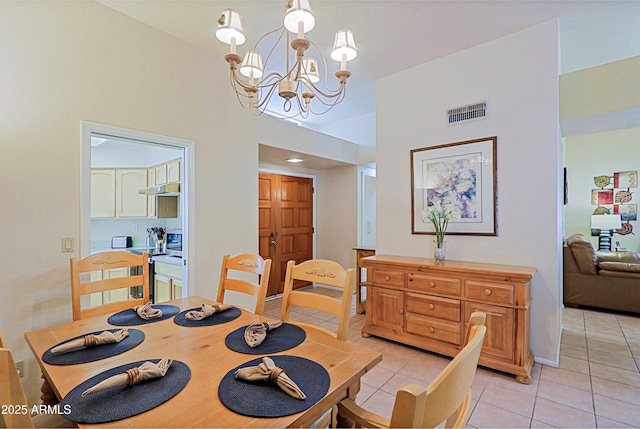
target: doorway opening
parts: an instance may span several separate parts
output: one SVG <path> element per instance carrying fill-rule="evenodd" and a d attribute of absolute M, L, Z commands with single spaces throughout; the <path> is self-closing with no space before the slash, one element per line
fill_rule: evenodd
<path fill-rule="evenodd" d="M 80 255 L 81 259 L 95 252 L 111 250 L 113 237 L 132 237 L 126 241 L 125 250 L 156 253 L 160 262 L 164 249 L 156 249 L 156 241 L 163 236 L 166 243 L 168 232 L 181 234 L 182 244 L 179 258 L 175 257 L 159 263 L 158 268 L 165 263 L 171 265 L 172 278 L 167 282 L 163 271 L 151 285 L 154 300 L 189 296 L 189 229 L 193 215 L 190 183 L 193 179 L 193 142 L 144 132 L 82 121 L 81 214 Z M 152 256 L 150 263 L 156 266 Z"/>

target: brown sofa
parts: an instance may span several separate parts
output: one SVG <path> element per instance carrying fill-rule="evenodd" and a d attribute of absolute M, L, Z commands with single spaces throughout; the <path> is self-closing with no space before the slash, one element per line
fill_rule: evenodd
<path fill-rule="evenodd" d="M 569 307 L 587 306 L 622 311 L 640 313 L 640 253 L 626 252 L 598 252 L 589 239 L 581 234 L 575 234 L 566 239 L 563 251 L 564 270 L 563 293 L 563 300 L 565 305 Z"/>

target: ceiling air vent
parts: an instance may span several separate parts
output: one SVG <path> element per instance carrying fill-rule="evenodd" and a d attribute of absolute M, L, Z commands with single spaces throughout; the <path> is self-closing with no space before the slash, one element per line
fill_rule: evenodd
<path fill-rule="evenodd" d="M 487 113 L 487 101 L 483 102 L 456 108 L 448 109 L 447 114 L 448 120 L 448 124 L 455 124 L 463 122 L 485 118 Z"/>

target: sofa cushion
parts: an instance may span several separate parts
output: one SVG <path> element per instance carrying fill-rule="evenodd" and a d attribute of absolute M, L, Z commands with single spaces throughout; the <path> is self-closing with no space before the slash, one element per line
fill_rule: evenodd
<path fill-rule="evenodd" d="M 634 264 L 640 264 L 640 253 L 628 252 L 598 252 L 598 264 L 602 267 L 602 262 L 622 262 Z"/>
<path fill-rule="evenodd" d="M 640 264 L 629 263 L 623 262 L 601 262 L 598 267 L 602 270 L 615 271 L 635 273 L 640 273 Z"/>
<path fill-rule="evenodd" d="M 581 273 L 584 274 L 590 274 L 595 275 L 597 272 L 598 254 L 596 249 L 588 238 L 582 234 L 572 234 L 566 241 L 567 245 L 570 249 Z"/>

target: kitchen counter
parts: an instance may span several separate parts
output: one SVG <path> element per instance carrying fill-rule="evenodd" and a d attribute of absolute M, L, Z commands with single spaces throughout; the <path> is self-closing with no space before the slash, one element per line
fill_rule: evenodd
<path fill-rule="evenodd" d="M 144 253 L 145 251 L 151 256 L 162 255 L 166 254 L 161 252 L 156 254 L 156 248 L 139 247 L 119 248 L 115 248 L 107 247 L 105 248 L 92 248 L 90 252 L 92 254 L 103 252 L 116 251 L 125 251 L 140 254 Z"/>

